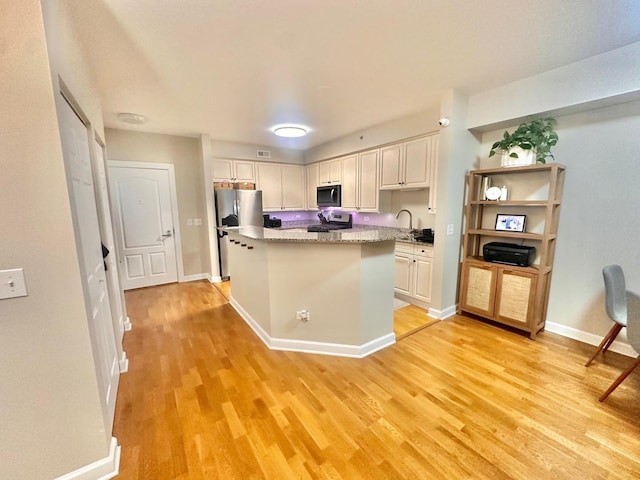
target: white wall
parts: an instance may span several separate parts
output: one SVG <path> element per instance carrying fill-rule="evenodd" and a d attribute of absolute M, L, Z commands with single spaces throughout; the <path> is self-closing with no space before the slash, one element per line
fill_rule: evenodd
<path fill-rule="evenodd" d="M 640 69 L 640 42 L 639 42 L 531 77 L 472 96 L 469 100 L 469 113 L 466 124 L 468 128 L 488 130 L 487 126 L 504 127 L 506 122 L 524 118 L 529 115 L 550 114 L 555 116 L 570 114 L 582 110 L 633 101 L 640 99 L 640 76 L 636 74 Z"/>
<path fill-rule="evenodd" d="M 211 152 L 212 158 L 239 159 L 247 160 L 297 164 L 302 164 L 304 159 L 302 152 L 298 150 L 289 149 L 232 142 L 213 140 L 211 143 Z M 271 157 L 267 159 L 257 157 L 257 150 L 265 150 L 270 152 Z"/>
<path fill-rule="evenodd" d="M 434 107 L 415 114 L 397 119 L 359 131 L 305 151 L 304 156 L 306 165 L 315 162 L 399 141 L 403 139 L 438 131 L 439 107 Z"/>
<path fill-rule="evenodd" d="M 0 426 L 0 477 L 15 480 L 52 479 L 103 458 L 109 454 L 110 431 L 106 431 L 98 391 L 72 223 L 47 50 L 57 60 L 53 68 L 54 76 L 64 70 L 58 49 L 66 40 L 45 38 L 42 7 L 39 0 L 0 0 L 0 61 L 3 67 L 0 77 L 0 121 L 4 127 L 0 133 L 0 223 L 3 227 L 0 237 L 0 268 L 24 268 L 29 296 L 0 301 Z M 56 28 L 62 20 L 56 12 L 46 11 L 48 25 Z M 82 93 L 86 78 L 79 71 L 74 83 Z M 94 115 L 91 96 L 86 110 Z"/>
<path fill-rule="evenodd" d="M 440 129 L 439 148 L 435 231 L 432 298 L 432 305 L 430 311 L 434 316 L 445 317 L 454 313 L 457 299 L 460 259 L 461 234 L 466 171 L 473 168 L 479 143 L 475 136 L 466 129 L 465 123 L 468 99 L 458 92 L 451 90 L 442 93 L 440 117 L 445 116 L 450 119 L 450 126 Z M 452 229 L 452 235 L 446 235 L 448 224 Z"/>
<path fill-rule="evenodd" d="M 547 320 L 576 330 L 603 336 L 611 326 L 604 309 L 604 288 L 601 271 L 603 266 L 613 263 L 621 264 L 625 272 L 628 288 L 640 293 L 640 249 L 637 244 L 640 221 L 640 156 L 640 101 L 557 118 L 559 142 L 553 151 L 557 161 L 567 166 L 563 199 Z M 493 141 L 503 133 L 502 129 L 484 134 L 482 149 L 486 156 Z M 481 166 L 495 166 L 496 160 L 484 158 Z"/>

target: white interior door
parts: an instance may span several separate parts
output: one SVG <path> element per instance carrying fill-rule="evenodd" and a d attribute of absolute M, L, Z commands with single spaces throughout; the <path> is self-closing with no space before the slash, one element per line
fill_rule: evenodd
<path fill-rule="evenodd" d="M 109 180 L 116 224 L 116 242 L 119 249 L 119 256 L 121 263 L 121 277 L 122 287 L 126 290 L 174 282 L 178 281 L 176 257 L 176 246 L 174 225 L 178 224 L 172 210 L 170 169 L 168 164 L 165 168 L 153 166 L 143 167 L 115 166 L 117 162 L 109 162 Z"/>
<path fill-rule="evenodd" d="M 95 138 L 92 143 L 93 153 L 93 168 L 94 188 L 96 195 L 96 204 L 98 208 L 98 217 L 102 242 L 109 252 L 104 261 L 106 269 L 106 278 L 113 319 L 114 331 L 116 338 L 116 345 L 120 362 L 121 371 L 126 368 L 126 355 L 123 350 L 122 343 L 127 319 L 124 293 L 120 286 L 118 271 L 117 253 L 114 238 L 105 163 L 104 148 Z"/>
<path fill-rule="evenodd" d="M 113 325 L 101 248 L 101 242 L 94 190 L 87 128 L 66 101 L 60 97 L 57 105 L 63 154 L 70 195 L 70 200 L 81 270 L 83 277 L 83 287 L 87 309 L 95 366 L 103 404 L 112 428 L 118 383 L 120 373 Z"/>

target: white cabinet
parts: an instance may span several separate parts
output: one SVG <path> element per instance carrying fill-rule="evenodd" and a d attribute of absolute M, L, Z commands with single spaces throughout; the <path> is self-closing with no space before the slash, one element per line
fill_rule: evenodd
<path fill-rule="evenodd" d="M 359 181 L 358 174 L 358 154 L 345 157 L 342 158 L 342 190 L 341 209 L 348 211 L 354 211 L 358 209 L 359 200 L 358 196 L 359 190 L 358 185 Z"/>
<path fill-rule="evenodd" d="M 269 163 L 256 163 L 258 189 L 262 190 L 263 206 L 263 211 L 300 210 L 304 209 L 304 167 L 296 165 L 277 164 Z"/>
<path fill-rule="evenodd" d="M 390 198 L 384 194 L 382 200 L 379 188 L 379 170 L 378 166 L 379 156 L 379 150 L 375 149 L 346 157 L 342 158 L 342 209 L 347 211 L 368 212 L 377 212 L 385 209 L 385 200 Z"/>
<path fill-rule="evenodd" d="M 251 182 L 255 182 L 255 162 L 242 160 L 218 159 L 213 160 L 213 175 L 214 181 Z"/>
<path fill-rule="evenodd" d="M 317 187 L 319 183 L 319 166 L 317 163 L 306 166 L 306 191 L 307 195 L 306 208 L 309 210 L 317 210 Z"/>
<path fill-rule="evenodd" d="M 319 163 L 319 185 L 329 185 L 340 184 L 342 180 L 341 173 L 342 175 L 342 159 L 333 159 L 335 160 L 330 160 Z"/>
<path fill-rule="evenodd" d="M 432 165 L 432 144 L 435 134 L 409 141 L 384 147 L 380 150 L 381 160 L 381 177 L 380 188 L 389 190 L 426 188 L 430 185 Z"/>
<path fill-rule="evenodd" d="M 397 242 L 395 252 L 395 292 L 399 298 L 424 308 L 429 308 L 431 301 L 433 247 L 429 245 L 417 244 L 410 244 Z"/>

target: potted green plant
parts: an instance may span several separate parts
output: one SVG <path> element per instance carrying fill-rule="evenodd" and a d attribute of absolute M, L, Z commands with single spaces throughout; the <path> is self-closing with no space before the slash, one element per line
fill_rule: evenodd
<path fill-rule="evenodd" d="M 542 163 L 546 163 L 546 158 L 555 158 L 550 152 L 551 148 L 557 144 L 558 138 L 555 128 L 557 122 L 553 117 L 533 120 L 520 124 L 513 133 L 504 132 L 502 139 L 494 143 L 489 153 L 489 158 L 499 152 L 503 153 L 502 166 L 512 166 L 533 164 L 537 162 Z"/>

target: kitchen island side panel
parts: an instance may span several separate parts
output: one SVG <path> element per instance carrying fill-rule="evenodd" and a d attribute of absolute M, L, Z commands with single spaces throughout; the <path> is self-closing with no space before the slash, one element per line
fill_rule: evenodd
<path fill-rule="evenodd" d="M 395 241 L 378 242 L 362 244 L 360 267 L 361 329 L 360 343 L 364 344 L 389 333 L 393 332 L 393 328 L 395 257 Z"/>
<path fill-rule="evenodd" d="M 266 242 L 254 241 L 249 241 L 237 234 L 229 234 L 230 240 L 229 249 L 232 274 L 231 293 L 232 302 L 240 306 L 258 325 L 267 335 L 271 335 L 270 312 L 270 299 L 268 275 L 267 248 Z M 248 250 L 248 246 L 253 247 Z"/>
<path fill-rule="evenodd" d="M 309 243 L 282 243 L 270 242 L 268 246 L 269 280 L 271 292 L 271 334 L 274 338 L 353 345 L 361 345 L 360 307 L 361 303 L 360 288 L 360 272 L 361 244 Z M 296 318 L 296 312 L 305 308 L 311 317 L 307 323 Z"/>

